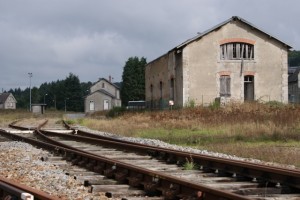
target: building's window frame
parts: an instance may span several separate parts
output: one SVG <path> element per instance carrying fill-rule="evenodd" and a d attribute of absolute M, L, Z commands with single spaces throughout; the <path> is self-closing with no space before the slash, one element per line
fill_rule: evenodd
<path fill-rule="evenodd" d="M 220 59 L 223 60 L 254 60 L 255 56 L 254 45 L 252 44 L 241 42 L 228 42 L 230 43 L 225 43 L 220 45 Z"/>

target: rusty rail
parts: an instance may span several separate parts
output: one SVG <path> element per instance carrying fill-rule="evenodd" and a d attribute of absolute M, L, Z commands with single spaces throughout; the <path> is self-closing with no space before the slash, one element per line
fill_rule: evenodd
<path fill-rule="evenodd" d="M 2 177 L 0 177 L 0 199 L 6 200 L 7 199 L 16 199 L 29 200 L 56 200 L 60 199 L 58 197 L 52 196 L 44 192 L 37 190 L 36 190 L 25 185 L 19 183 L 15 181 Z"/>
<path fill-rule="evenodd" d="M 277 167 L 242 161 L 229 159 L 206 155 L 193 153 L 189 153 L 181 151 L 141 144 L 125 141 L 113 138 L 86 132 L 80 130 L 76 130 L 76 135 L 83 137 L 81 139 L 87 138 L 86 139 L 91 142 L 105 144 L 120 149 L 128 149 L 137 152 L 143 153 L 147 153 L 153 156 L 162 158 L 171 163 L 176 163 L 185 162 L 187 158 L 192 158 L 195 163 L 202 168 L 207 169 L 217 170 L 220 172 L 225 172 L 230 173 L 233 175 L 237 175 L 239 174 L 251 178 L 259 178 L 265 181 L 277 183 L 286 185 L 295 188 L 300 189 L 300 170 L 288 169 Z M 70 129 L 72 128 L 64 122 L 65 126 Z M 87 139 L 89 138 L 95 138 L 93 139 Z"/>
<path fill-rule="evenodd" d="M 187 197 L 199 198 L 205 196 L 206 200 L 222 199 L 227 200 L 250 200 L 247 197 L 232 193 L 219 190 L 200 184 L 191 183 L 178 178 L 161 173 L 139 167 L 112 159 L 107 158 L 82 151 L 72 147 L 73 148 L 62 147 L 58 145 L 58 141 L 55 145 L 24 137 L 18 135 L 6 133 L 0 133 L 3 135 L 11 138 L 15 140 L 19 140 L 30 143 L 33 145 L 38 146 L 65 157 L 69 161 L 75 164 L 85 167 L 90 170 L 96 172 L 101 173 L 110 178 L 115 177 L 120 182 L 124 182 L 125 180 L 129 180 L 129 185 L 136 187 L 143 187 L 146 192 L 157 192 L 164 196 L 167 199 L 175 199 Z M 42 138 L 46 139 L 47 137 L 38 130 L 36 131 Z M 52 141 L 49 138 L 46 140 Z"/>

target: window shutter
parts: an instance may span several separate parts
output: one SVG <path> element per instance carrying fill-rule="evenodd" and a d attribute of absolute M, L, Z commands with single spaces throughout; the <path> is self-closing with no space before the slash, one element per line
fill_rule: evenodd
<path fill-rule="evenodd" d="M 230 88 L 231 80 L 230 76 L 221 76 L 220 79 L 220 96 L 230 96 Z"/>

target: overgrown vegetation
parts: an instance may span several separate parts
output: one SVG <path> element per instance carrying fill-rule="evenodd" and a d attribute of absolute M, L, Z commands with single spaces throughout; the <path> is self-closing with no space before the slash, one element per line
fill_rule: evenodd
<path fill-rule="evenodd" d="M 277 102 L 271 102 L 266 104 L 256 103 L 234 104 L 223 107 L 214 106 L 177 109 L 179 110 L 131 112 L 116 109 L 112 111 L 114 118 L 106 117 L 109 112 L 99 112 L 82 119 L 67 119 L 70 124 L 78 123 L 93 129 L 127 136 L 157 139 L 170 143 L 185 146 L 249 158 L 254 158 L 272 162 L 294 165 L 300 168 L 300 106 L 296 105 L 284 105 Z M 45 115 L 34 115 L 25 110 L 0 110 L 0 125 L 5 126 L 18 119 L 36 118 L 37 122 L 41 118 L 53 118 L 57 121 L 63 117 L 64 112 L 55 112 L 47 110 Z M 193 164 L 192 159 L 188 159 L 183 167 L 187 169 L 191 169 Z"/>
<path fill-rule="evenodd" d="M 126 112 L 120 116 L 109 120 L 96 117 L 82 120 L 82 125 L 95 129 L 129 136 L 155 139 L 159 139 L 166 142 L 179 145 L 190 146 L 196 148 L 225 153 L 245 157 L 261 159 L 268 161 L 275 161 L 281 163 L 296 165 L 300 167 L 300 162 L 298 158 L 300 155 L 300 106 L 294 105 L 284 105 L 277 102 L 270 102 L 265 104 L 259 103 L 254 103 L 236 104 L 228 105 L 223 108 L 218 105 L 212 105 L 208 107 L 201 107 L 187 108 L 169 111 L 148 111 L 136 113 Z"/>

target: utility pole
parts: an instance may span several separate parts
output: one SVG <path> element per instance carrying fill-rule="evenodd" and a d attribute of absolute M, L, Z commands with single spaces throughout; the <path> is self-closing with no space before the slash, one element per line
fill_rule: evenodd
<path fill-rule="evenodd" d="M 28 73 L 30 81 L 30 88 L 29 86 L 30 92 L 30 109 L 29 109 L 31 113 L 31 83 L 32 73 Z"/>

